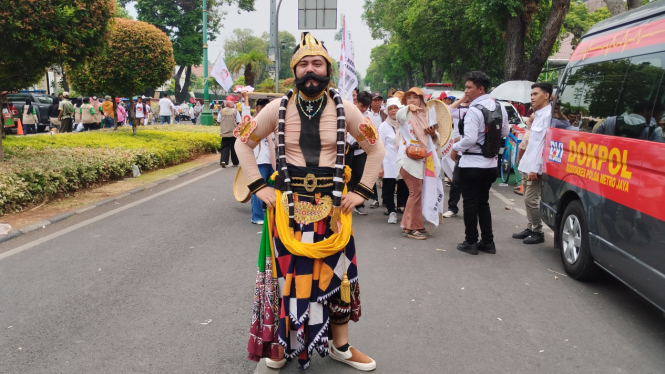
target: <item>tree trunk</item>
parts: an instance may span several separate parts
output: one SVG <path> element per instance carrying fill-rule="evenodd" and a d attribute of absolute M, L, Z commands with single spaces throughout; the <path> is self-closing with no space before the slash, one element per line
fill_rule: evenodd
<path fill-rule="evenodd" d="M 522 69 L 521 79 L 536 82 L 539 76 L 552 51 L 552 49 L 557 39 L 558 35 L 570 6 L 570 0 L 553 0 L 550 12 L 539 40 L 530 56 L 529 60 L 524 69 Z"/>
<path fill-rule="evenodd" d="M 428 59 L 424 59 L 422 63 L 421 64 L 421 70 L 425 83 L 432 83 L 432 61 Z"/>
<path fill-rule="evenodd" d="M 441 63 L 435 60 L 434 77 L 435 82 L 440 83 L 442 82 L 443 78 L 444 71 Z"/>
<path fill-rule="evenodd" d="M 68 82 L 67 79 L 65 70 L 63 69 L 61 78 L 62 80 L 62 85 L 63 91 L 69 92 L 70 91 L 70 87 Z"/>
<path fill-rule="evenodd" d="M 180 102 L 184 101 L 188 94 L 189 87 L 191 83 L 191 72 L 192 66 L 191 65 L 179 68 L 177 74 L 176 73 L 177 79 L 175 82 L 175 92 L 176 102 L 180 103 Z M 185 75 L 185 79 L 181 88 L 180 84 L 180 79 L 184 68 Z"/>
<path fill-rule="evenodd" d="M 133 92 L 131 92 L 129 98 L 129 118 L 131 122 L 133 134 L 136 135 L 137 131 L 136 122 L 134 116 L 135 118 L 135 112 L 133 109 Z"/>
<path fill-rule="evenodd" d="M 605 0 L 605 2 L 612 17 L 623 13 L 626 12 L 626 7 L 624 1 L 625 0 Z M 641 0 L 637 0 L 639 4 L 640 1 Z"/>
<path fill-rule="evenodd" d="M 641 0 L 627 0 L 628 11 L 629 10 L 635 9 L 637 8 L 641 6 L 642 6 L 642 4 Z"/>
<path fill-rule="evenodd" d="M 504 80 L 508 81 L 513 80 L 518 80 L 524 69 L 524 57 L 525 53 L 524 46 L 524 38 L 526 30 L 526 25 L 522 18 L 519 15 L 514 17 L 510 17 L 507 22 L 506 30 L 507 48 L 505 59 L 504 76 Z"/>
<path fill-rule="evenodd" d="M 255 74 L 253 73 L 251 64 L 246 64 L 248 65 L 245 65 L 244 75 L 245 79 L 245 85 L 254 87 L 254 80 Z"/>

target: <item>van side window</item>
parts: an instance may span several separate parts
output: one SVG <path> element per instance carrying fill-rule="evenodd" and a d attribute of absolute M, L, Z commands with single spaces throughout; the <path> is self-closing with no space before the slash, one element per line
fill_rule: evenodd
<path fill-rule="evenodd" d="M 665 92 L 664 71 L 665 53 L 647 55 L 589 64 L 572 69 L 564 79 L 558 101 L 561 111 L 571 125 L 565 125 L 554 116 L 552 122 L 553 127 L 617 136 L 663 142 L 662 129 L 658 125 L 663 123 L 663 113 L 665 109 Z"/>
<path fill-rule="evenodd" d="M 645 56 L 638 56 L 630 59 L 630 65 L 625 77 L 616 106 L 616 111 L 614 116 L 608 118 L 594 127 L 593 132 L 600 134 L 661 142 L 663 142 L 662 130 L 658 125 L 658 116 L 662 111 L 658 104 L 659 93 L 661 89 L 664 71 L 662 67 L 662 54 L 654 54 Z"/>

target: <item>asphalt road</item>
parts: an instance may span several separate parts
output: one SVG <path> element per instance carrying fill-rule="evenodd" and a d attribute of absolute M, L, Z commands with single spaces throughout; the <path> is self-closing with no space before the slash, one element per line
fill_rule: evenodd
<path fill-rule="evenodd" d="M 245 358 L 252 305 L 260 227 L 250 224 L 249 205 L 234 202 L 231 186 L 235 170 L 210 167 L 114 203 L 109 204 L 0 245 L 0 373 L 237 373 L 274 372 Z M 461 217 L 448 218 L 425 242 L 402 238 L 397 225 L 388 225 L 381 209 L 371 210 L 370 216 L 353 216 L 359 261 L 363 318 L 350 327 L 351 344 L 377 360 L 379 373 L 665 373 L 665 319 L 609 275 L 589 284 L 566 278 L 549 234 L 545 244 L 527 247 L 509 236 L 524 226 L 521 200 L 506 187 L 495 186 L 496 193 L 491 197 L 498 254 L 471 256 L 454 249 L 464 236 Z M 311 373 L 356 373 L 350 368 L 318 355 L 313 361 Z M 298 373 L 295 363 L 287 363 L 281 373 Z"/>

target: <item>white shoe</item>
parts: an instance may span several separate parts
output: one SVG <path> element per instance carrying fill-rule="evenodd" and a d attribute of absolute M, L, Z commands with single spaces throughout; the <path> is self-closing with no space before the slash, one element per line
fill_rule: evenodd
<path fill-rule="evenodd" d="M 335 360 L 346 364 L 358 370 L 363 371 L 371 371 L 376 369 L 376 362 L 372 359 L 356 350 L 356 349 L 350 346 L 346 352 L 342 352 L 337 350 L 334 346 L 334 344 L 330 344 L 330 357 Z M 361 358 L 365 357 L 372 362 L 363 363 L 356 360 L 363 359 Z"/>
<path fill-rule="evenodd" d="M 283 367 L 286 363 L 287 361 L 288 360 L 284 359 L 278 361 L 267 358 L 265 360 L 267 368 L 268 367 L 274 369 L 279 369 Z"/>
<path fill-rule="evenodd" d="M 457 214 L 449 210 L 442 214 L 443 217 L 446 218 L 450 218 L 457 215 Z"/>
<path fill-rule="evenodd" d="M 389 214 L 388 223 L 391 224 L 396 224 L 397 222 L 397 216 L 395 212 L 393 212 Z"/>

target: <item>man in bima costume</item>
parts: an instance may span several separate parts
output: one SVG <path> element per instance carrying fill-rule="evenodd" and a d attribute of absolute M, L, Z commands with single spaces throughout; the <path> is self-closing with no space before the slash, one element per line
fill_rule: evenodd
<path fill-rule="evenodd" d="M 343 100 L 338 92 L 329 87 L 332 61 L 323 43 L 305 32 L 291 60 L 295 76 L 295 90 L 290 91 L 281 99 L 269 103 L 254 120 L 241 123 L 235 131 L 237 153 L 248 180 L 250 191 L 268 205 L 260 250 L 253 316 L 248 347 L 249 358 L 256 361 L 265 356 L 268 367 L 281 368 L 287 360 L 297 358 L 301 369 L 308 369 L 313 351 L 364 371 L 374 370 L 377 363 L 348 344 L 348 320 L 357 321 L 361 316 L 356 251 L 351 225 L 353 207 L 370 198 L 384 155 L 384 150 L 371 121 L 363 116 L 353 103 Z M 362 180 L 353 191 L 346 191 L 345 184 L 351 174 L 344 164 L 344 148 L 347 130 L 357 140 L 368 155 Z M 274 188 L 268 186 L 259 173 L 252 150 L 260 140 L 276 132 L 278 160 L 277 171 L 272 178 Z"/>

